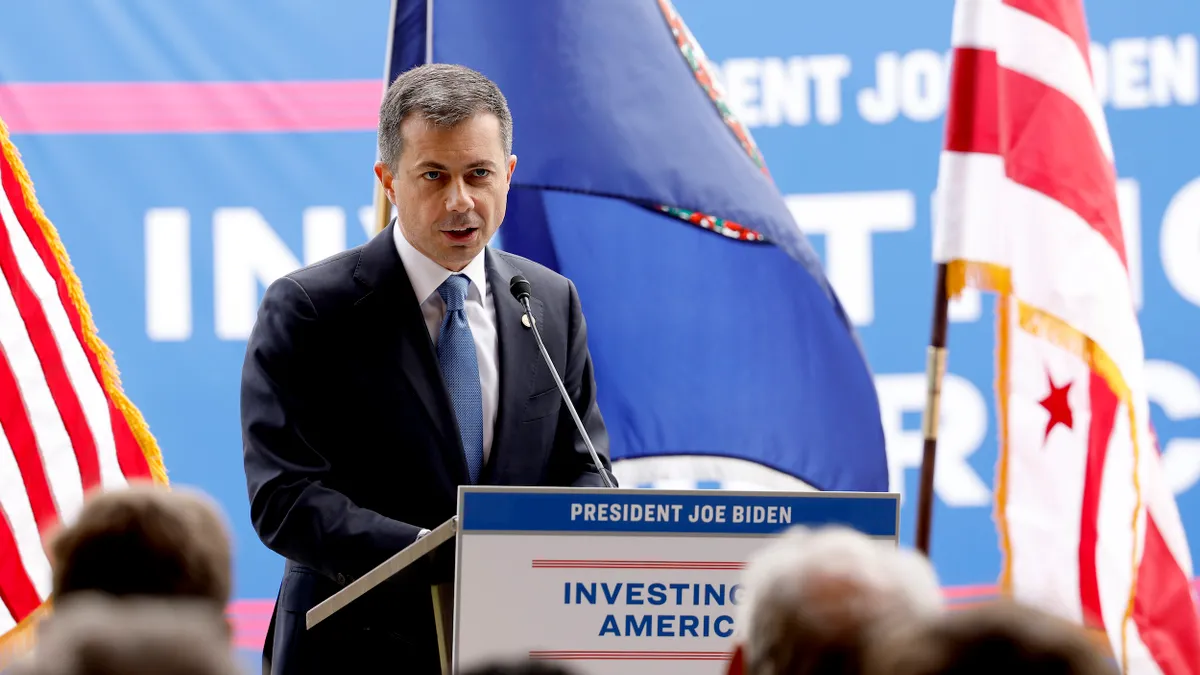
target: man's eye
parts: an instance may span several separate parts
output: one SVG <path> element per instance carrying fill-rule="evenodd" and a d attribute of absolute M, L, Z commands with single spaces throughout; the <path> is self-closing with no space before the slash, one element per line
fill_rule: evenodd
<path fill-rule="evenodd" d="M 427 171 L 422 174 L 424 178 L 431 181 L 436 180 L 440 177 L 441 173 L 438 171 Z"/>
<path fill-rule="evenodd" d="M 489 176 L 491 172 L 487 169 L 482 168 L 478 168 L 473 170 L 473 174 L 477 177 L 481 178 Z"/>

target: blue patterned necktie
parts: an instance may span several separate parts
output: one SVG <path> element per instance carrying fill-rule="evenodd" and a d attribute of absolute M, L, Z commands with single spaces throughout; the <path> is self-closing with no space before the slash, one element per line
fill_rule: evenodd
<path fill-rule="evenodd" d="M 437 344 L 437 355 L 441 372 L 452 402 L 471 484 L 477 483 L 483 466 L 483 419 L 481 386 L 475 345 L 465 311 L 465 301 L 470 281 L 468 277 L 458 274 L 449 277 L 437 290 L 447 307 L 440 327 Z"/>

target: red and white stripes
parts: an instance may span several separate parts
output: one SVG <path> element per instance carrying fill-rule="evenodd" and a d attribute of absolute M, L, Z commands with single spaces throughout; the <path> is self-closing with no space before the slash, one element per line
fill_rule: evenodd
<path fill-rule="evenodd" d="M 1006 560 L 1004 580 L 1019 598 L 1039 600 L 1108 633 L 1114 652 L 1131 673 L 1200 673 L 1200 631 L 1189 584 L 1193 566 L 1174 498 L 1162 479 L 1149 418 L 1144 377 L 1144 349 L 1132 295 L 1125 242 L 1117 204 L 1114 153 L 1101 104 L 1092 82 L 1086 21 L 1081 0 L 957 0 L 953 25 L 954 66 L 939 177 L 939 216 L 934 235 L 934 259 L 948 263 L 951 296 L 967 284 L 1001 293 L 999 397 L 1002 445 L 997 486 L 997 513 Z M 1057 414 L 1072 423 L 1051 424 Z M 1057 400 L 1054 392 L 1071 384 Z"/>
<path fill-rule="evenodd" d="M 1126 270 L 1125 250 L 1117 207 L 1111 141 L 1092 84 L 1086 49 L 1087 39 L 1082 16 L 1058 0 L 967 0 L 956 3 L 953 41 L 955 53 L 945 146 L 940 169 L 941 220 L 955 226 L 936 228 L 935 257 L 939 260 L 963 260 L 1000 266 L 1011 271 L 1012 291 L 1023 300 L 1067 321 L 1097 342 L 1125 372 L 1139 370 L 1144 355 Z M 1085 299 L 1097 297 L 1116 306 L 1115 311 L 1099 312 Z M 1041 241 L 1038 247 L 1013 246 L 1014 242 Z M 1080 253 L 1065 260 L 1059 253 L 1073 248 Z M 1059 26 L 1070 27 L 1076 34 L 1065 33 Z"/>
<path fill-rule="evenodd" d="M 8 633 L 39 608 L 50 592 L 50 566 L 42 543 L 54 527 L 75 517 L 89 491 L 115 489 L 137 479 L 165 479 L 157 451 L 141 418 L 121 393 L 111 359 L 95 331 L 79 285 L 54 230 L 34 200 L 31 182 L 0 122 L 0 324 L 0 636 Z"/>

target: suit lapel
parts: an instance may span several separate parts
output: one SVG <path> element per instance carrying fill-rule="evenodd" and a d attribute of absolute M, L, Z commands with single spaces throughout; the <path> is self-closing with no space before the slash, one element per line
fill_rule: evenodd
<path fill-rule="evenodd" d="M 485 259 L 489 288 L 496 311 L 499 360 L 499 390 L 497 415 L 489 461 L 480 482 L 494 483 L 503 478 L 505 466 L 515 448 L 511 447 L 519 428 L 521 415 L 533 389 L 537 369 L 545 367 L 531 331 L 522 324 L 524 309 L 509 291 L 509 280 L 520 271 L 500 255 L 488 248 Z M 535 296 L 530 303 L 536 320 L 540 322 L 543 317 L 543 304 Z"/>
<path fill-rule="evenodd" d="M 444 448 L 454 449 L 440 453 L 450 474 L 461 483 L 467 482 L 467 468 L 451 404 L 437 362 L 436 353 L 416 297 L 394 243 L 394 221 L 364 246 L 354 277 L 370 289 L 355 305 L 362 314 L 368 333 L 363 337 L 380 345 L 385 367 L 380 376 L 395 373 L 406 382 L 419 400 Z"/>

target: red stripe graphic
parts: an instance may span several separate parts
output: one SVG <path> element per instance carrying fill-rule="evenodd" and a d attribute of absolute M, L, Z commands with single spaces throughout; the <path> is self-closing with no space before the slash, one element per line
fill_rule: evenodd
<path fill-rule="evenodd" d="M 1070 37 L 1079 49 L 1090 70 L 1090 54 L 1086 19 L 1082 3 L 1075 0 L 1004 0 L 1004 4 L 1029 14 L 1053 26 Z"/>
<path fill-rule="evenodd" d="M 58 291 L 59 298 L 67 314 L 77 339 L 84 345 L 86 354 L 93 373 L 99 382 L 103 383 L 100 364 L 96 354 L 85 343 L 81 317 L 72 299 L 58 262 L 49 243 L 29 208 L 27 201 L 32 201 L 31 195 L 26 195 L 11 166 L 0 155 L 0 186 L 6 194 L 20 224 L 42 261 L 43 265 L 55 281 Z M 150 477 L 149 465 L 123 414 L 106 393 L 111 423 L 120 467 L 128 479 Z"/>
<path fill-rule="evenodd" d="M 1115 169 L 1104 154 L 1088 119 L 1076 103 L 1059 91 L 1025 75 L 1000 68 L 1000 142 L 1007 176 L 1015 182 L 1042 193 L 1071 209 L 1107 240 L 1125 265 L 1126 256 L 1116 199 Z"/>
<path fill-rule="evenodd" d="M 0 346 L 0 425 L 7 438 L 20 472 L 26 494 L 40 533 L 44 536 L 57 524 L 57 508 L 52 495 L 42 459 L 38 447 L 36 437 L 23 402 L 16 378 L 4 350 Z"/>
<path fill-rule="evenodd" d="M 18 618 L 24 617 L 38 608 L 42 602 L 23 565 L 12 530 L 5 513 L 0 509 L 0 599 L 8 609 L 11 615 Z"/>
<path fill-rule="evenodd" d="M 381 80 L 349 80 L 341 81 L 243 82 L 125 82 L 79 83 L 20 83 L 0 86 L 0 116 L 14 134 L 78 134 L 374 131 L 384 87 Z"/>
<path fill-rule="evenodd" d="M 1152 515 L 1148 513 L 1143 557 L 1138 570 L 1134 617 L 1141 640 L 1165 675 L 1195 675 L 1200 672 L 1200 625 L 1192 598 L 1192 588 L 1160 533 Z"/>
<path fill-rule="evenodd" d="M 739 570 L 744 568 L 745 562 L 666 561 L 593 560 L 532 560 L 532 567 L 542 569 L 642 569 L 665 570 Z"/>
<path fill-rule="evenodd" d="M 943 588 L 943 597 L 948 600 L 958 600 L 994 597 L 998 594 L 998 590 L 996 586 L 988 585 L 976 585 L 972 586 L 961 586 L 947 587 Z"/>
<path fill-rule="evenodd" d="M 1103 475 L 1107 452 L 1113 431 L 1118 399 L 1105 380 L 1093 371 L 1090 376 L 1089 391 L 1091 418 L 1088 435 L 1088 444 L 1081 513 L 1079 552 L 1079 568 L 1080 596 L 1084 622 L 1087 626 L 1101 630 L 1105 628 L 1100 597 L 1097 565 L 1099 516 Z"/>
<path fill-rule="evenodd" d="M 0 270 L 7 280 L 28 335 L 40 363 L 43 375 L 73 448 L 85 493 L 100 483 L 99 461 L 96 444 L 81 405 L 66 369 L 60 349 L 38 298 L 19 267 L 5 221 L 0 217 Z"/>
<path fill-rule="evenodd" d="M 998 71 L 997 58 L 994 51 L 969 48 L 957 48 L 954 52 L 954 59 L 951 79 L 944 146 L 947 151 L 999 154 L 998 87 Z"/>
<path fill-rule="evenodd" d="M 620 650 L 598 651 L 564 651 L 529 651 L 529 657 L 534 660 L 620 660 L 643 661 L 724 661 L 730 659 L 731 653 L 722 651 L 699 651 L 695 652 L 679 651 L 628 651 Z"/>

